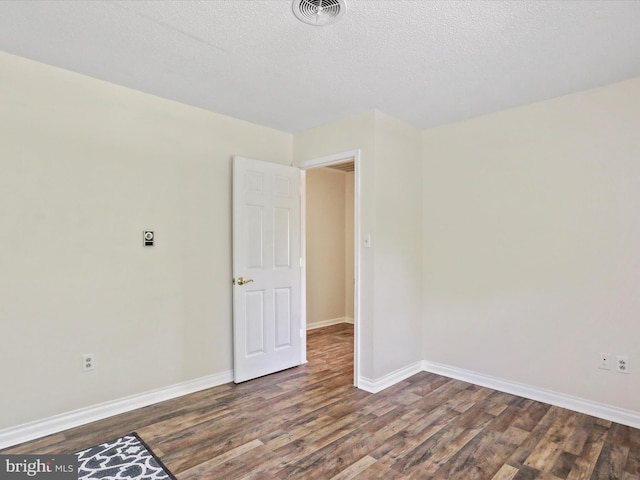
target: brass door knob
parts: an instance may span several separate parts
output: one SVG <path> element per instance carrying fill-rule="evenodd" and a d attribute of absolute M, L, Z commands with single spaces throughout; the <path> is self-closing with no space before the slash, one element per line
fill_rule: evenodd
<path fill-rule="evenodd" d="M 240 285 L 242 285 L 250 283 L 254 281 L 253 279 L 246 279 L 242 277 L 239 277 L 237 280 L 237 284 Z"/>

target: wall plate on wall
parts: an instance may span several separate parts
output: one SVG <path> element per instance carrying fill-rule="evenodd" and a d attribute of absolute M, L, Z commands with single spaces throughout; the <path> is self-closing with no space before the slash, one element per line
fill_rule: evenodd
<path fill-rule="evenodd" d="M 155 237 L 154 232 L 149 230 L 144 230 L 143 233 L 143 246 L 153 246 Z"/>

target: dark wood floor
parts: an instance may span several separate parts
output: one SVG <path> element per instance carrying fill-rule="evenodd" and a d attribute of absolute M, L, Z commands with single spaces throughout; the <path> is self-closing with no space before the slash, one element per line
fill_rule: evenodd
<path fill-rule="evenodd" d="M 228 384 L 103 420 L 8 449 L 0 453 L 70 453 L 136 430 L 180 480 L 237 479 L 457 479 L 518 480 L 597 479 L 640 480 L 640 430 L 429 373 L 420 373 L 374 396 L 352 387 L 353 328 L 345 324 L 311 331 L 308 335 L 309 364 L 238 385 Z"/>

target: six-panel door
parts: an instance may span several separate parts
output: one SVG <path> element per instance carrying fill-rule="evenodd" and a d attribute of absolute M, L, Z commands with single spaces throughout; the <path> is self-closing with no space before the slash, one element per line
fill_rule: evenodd
<path fill-rule="evenodd" d="M 234 156 L 233 185 L 233 245 L 234 381 L 237 383 L 295 366 L 300 364 L 302 359 L 301 324 L 300 211 L 300 172 L 296 168 Z"/>

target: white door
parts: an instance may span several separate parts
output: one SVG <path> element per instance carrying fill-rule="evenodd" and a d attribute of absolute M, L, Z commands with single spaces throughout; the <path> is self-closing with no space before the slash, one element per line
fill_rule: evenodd
<path fill-rule="evenodd" d="M 234 347 L 234 381 L 238 383 L 302 364 L 301 289 L 300 171 L 296 168 L 235 156 L 233 166 L 233 323 Z"/>

